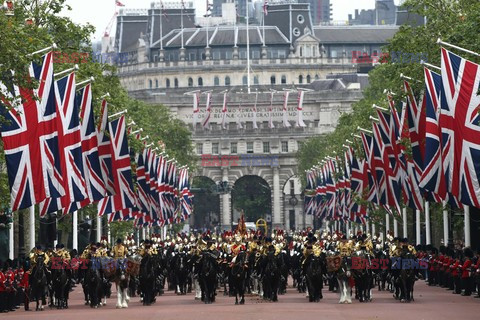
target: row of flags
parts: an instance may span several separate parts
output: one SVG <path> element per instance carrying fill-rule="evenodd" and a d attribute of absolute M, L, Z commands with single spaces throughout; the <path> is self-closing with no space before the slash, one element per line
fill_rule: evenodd
<path fill-rule="evenodd" d="M 186 167 L 177 168 L 176 162 L 159 153 L 145 144 L 142 152 L 135 155 L 128 145 L 127 135 L 131 129 L 127 127 L 125 116 L 118 113 L 116 119 L 109 121 L 107 100 L 103 100 L 99 120 L 96 126 L 92 103 L 92 88 L 90 82 L 82 87 L 76 84 L 75 70 L 67 70 L 68 74 L 55 81 L 53 70 L 53 53 L 43 55 L 41 64 L 30 63 L 30 78 L 38 80 L 39 86 L 33 89 L 22 88 L 8 82 L 0 82 L 0 111 L 3 118 L 1 129 L 11 193 L 11 207 L 13 211 L 39 204 L 40 216 L 59 211 L 67 214 L 93 203 L 98 203 L 98 215 L 108 215 L 108 221 L 136 219 L 137 225 L 147 224 L 160 226 L 184 221 L 192 213 L 193 197 L 190 191 L 188 171 Z M 138 133 L 137 139 L 143 140 Z"/>
<path fill-rule="evenodd" d="M 303 119 L 303 107 L 304 97 L 307 90 L 303 89 L 299 89 L 297 93 L 297 105 L 296 109 L 297 113 L 296 127 L 307 127 Z M 210 130 L 210 123 L 212 116 L 212 92 L 206 92 L 205 111 L 205 116 L 202 122 L 203 129 Z M 284 91 L 283 94 L 282 117 L 283 127 L 287 128 L 292 126 L 288 119 L 288 102 L 290 94 L 290 91 Z M 200 112 L 200 91 L 192 92 L 193 100 L 193 128 L 195 128 L 198 121 L 198 116 Z M 221 124 L 223 129 L 226 129 L 228 109 L 228 96 L 227 92 L 223 92 L 223 102 L 221 112 L 221 117 L 222 121 Z M 275 126 L 273 120 L 273 101 L 274 93 L 273 90 L 270 94 L 270 103 L 268 108 L 269 116 L 269 128 L 273 129 Z M 253 128 L 258 129 L 257 114 L 258 92 L 255 95 L 255 102 L 253 106 Z M 237 116 L 237 124 L 239 128 L 243 128 L 242 120 Z M 239 105 L 239 110 L 241 109 L 241 105 Z"/>
<path fill-rule="evenodd" d="M 392 94 L 387 94 L 388 109 L 375 106 L 377 117 L 372 117 L 372 130 L 360 129 L 362 133 L 354 136 L 360 139 L 364 154 L 357 158 L 351 145 L 343 145 L 347 149 L 343 159 L 327 157 L 320 166 L 314 167 L 306 172 L 307 183 L 305 195 L 305 212 L 326 219 L 345 219 L 364 223 L 367 212 L 366 204 L 370 203 L 375 208 L 384 208 L 389 214 L 400 214 L 402 207 L 406 206 L 418 210 L 424 210 L 424 201 L 447 203 L 454 208 L 459 208 L 462 204 L 480 208 L 480 97 L 478 91 L 480 87 L 480 66 L 442 47 L 441 52 L 441 74 L 424 67 L 424 92 L 419 103 L 409 82 L 404 79 L 403 88 L 406 99 L 397 104 Z"/>

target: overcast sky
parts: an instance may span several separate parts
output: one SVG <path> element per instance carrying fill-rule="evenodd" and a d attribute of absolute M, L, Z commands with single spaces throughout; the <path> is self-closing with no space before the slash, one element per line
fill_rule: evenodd
<path fill-rule="evenodd" d="M 109 23 L 115 11 L 115 0 L 67 0 L 66 3 L 72 7 L 72 11 L 65 11 L 65 15 L 71 17 L 74 22 L 84 24 L 88 22 L 96 27 L 95 39 L 100 39 L 105 29 Z M 331 0 L 333 11 L 333 20 L 347 20 L 349 13 L 353 14 L 355 9 L 370 9 L 374 8 L 375 0 Z M 133 9 L 149 8 L 152 0 L 120 0 L 125 6 L 125 8 Z M 197 14 L 204 14 L 206 4 L 206 0 L 189 0 L 194 2 L 194 4 L 197 9 Z M 181 0 L 166 0 L 166 2 L 173 2 Z M 115 28 L 115 23 L 112 29 L 112 35 Z M 396 0 L 395 3 L 399 2 Z"/>

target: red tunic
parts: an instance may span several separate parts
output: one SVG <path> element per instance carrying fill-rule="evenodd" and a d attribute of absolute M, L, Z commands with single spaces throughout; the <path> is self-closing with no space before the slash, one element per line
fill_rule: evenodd
<path fill-rule="evenodd" d="M 468 270 L 471 266 L 472 265 L 472 261 L 471 260 L 467 258 L 467 260 L 463 263 L 462 270 L 462 279 L 465 279 L 469 277 L 469 270 Z"/>
<path fill-rule="evenodd" d="M 455 262 L 452 267 L 452 274 L 454 277 L 458 276 L 458 268 L 460 264 L 460 262 L 457 258 L 455 261 Z"/>
<path fill-rule="evenodd" d="M 4 292 L 6 291 L 5 284 L 6 278 L 3 272 L 1 270 L 0 272 L 0 292 Z"/>

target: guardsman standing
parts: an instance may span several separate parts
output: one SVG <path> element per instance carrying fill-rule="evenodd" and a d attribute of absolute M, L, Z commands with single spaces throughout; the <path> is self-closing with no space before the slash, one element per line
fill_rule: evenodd
<path fill-rule="evenodd" d="M 464 250 L 465 260 L 463 263 L 462 268 L 462 272 L 461 276 L 462 280 L 462 285 L 464 289 L 464 292 L 460 295 L 465 296 L 470 296 L 472 291 L 472 285 L 470 275 L 470 269 L 472 266 L 473 251 L 469 248 L 465 248 Z"/>

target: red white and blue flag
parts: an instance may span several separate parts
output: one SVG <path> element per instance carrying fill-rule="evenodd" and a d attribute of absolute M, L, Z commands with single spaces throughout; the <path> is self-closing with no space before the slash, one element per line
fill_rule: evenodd
<path fill-rule="evenodd" d="M 53 70 L 52 51 L 43 57 L 41 66 L 32 62 L 29 70 L 31 78 L 35 78 L 40 86 L 34 90 L 19 87 L 6 82 L 0 82 L 0 95 L 1 113 L 5 119 L 2 123 L 1 132 L 4 148 L 11 195 L 10 207 L 12 211 L 27 208 L 44 200 L 48 197 L 59 197 L 65 194 L 61 184 L 61 168 L 59 159 L 58 138 L 53 81 Z"/>
<path fill-rule="evenodd" d="M 112 167 L 112 147 L 110 138 L 107 132 L 109 130 L 108 115 L 108 104 L 106 100 L 103 100 L 101 106 L 101 112 L 98 125 L 97 126 L 97 130 L 98 152 L 100 161 L 102 176 L 104 183 L 106 189 L 109 195 L 115 195 L 115 187 L 113 174 Z"/>

